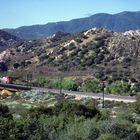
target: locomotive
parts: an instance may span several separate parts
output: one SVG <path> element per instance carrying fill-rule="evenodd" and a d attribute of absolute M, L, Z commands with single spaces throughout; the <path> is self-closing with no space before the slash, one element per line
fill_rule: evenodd
<path fill-rule="evenodd" d="M 6 84 L 12 84 L 13 82 L 13 78 L 9 76 L 5 76 L 5 77 L 0 78 L 1 83 Z"/>

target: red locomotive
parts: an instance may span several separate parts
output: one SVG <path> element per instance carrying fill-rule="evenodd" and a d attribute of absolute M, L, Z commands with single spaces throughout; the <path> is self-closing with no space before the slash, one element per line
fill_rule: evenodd
<path fill-rule="evenodd" d="M 8 84 L 12 84 L 13 82 L 13 78 L 9 76 L 5 76 L 7 77 L 2 77 L 1 80 L 2 83 Z"/>

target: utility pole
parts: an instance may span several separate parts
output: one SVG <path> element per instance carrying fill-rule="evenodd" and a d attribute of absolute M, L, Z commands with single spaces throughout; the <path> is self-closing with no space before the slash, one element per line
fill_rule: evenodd
<path fill-rule="evenodd" d="M 31 85 L 32 75 L 33 74 L 29 73 L 27 75 L 27 87 L 31 88 Z"/>
<path fill-rule="evenodd" d="M 62 94 L 62 84 L 63 78 L 64 77 L 60 76 L 60 94 Z"/>
<path fill-rule="evenodd" d="M 102 97 L 103 101 L 102 104 L 102 108 L 106 107 L 105 106 L 104 98 L 105 96 L 104 97 L 105 92 L 104 88 L 105 90 L 105 84 L 103 80 L 102 82 L 102 90 L 103 94 Z"/>
<path fill-rule="evenodd" d="M 26 84 L 28 88 L 29 85 L 29 80 L 28 75 L 27 73 L 26 80 Z"/>

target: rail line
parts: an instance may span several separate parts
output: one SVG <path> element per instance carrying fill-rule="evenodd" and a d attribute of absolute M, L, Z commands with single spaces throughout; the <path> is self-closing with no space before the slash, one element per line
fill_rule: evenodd
<path fill-rule="evenodd" d="M 9 84 L 6 84 L 0 83 L 0 88 L 8 89 L 8 88 L 12 89 L 23 90 L 31 90 L 31 89 L 40 91 L 45 92 L 51 92 L 55 93 L 60 94 L 60 90 L 54 89 L 50 89 L 43 87 L 30 87 L 26 85 Z M 84 92 L 72 91 L 62 90 L 61 92 L 66 95 L 70 95 L 75 96 L 75 97 L 80 99 L 81 98 L 90 97 L 96 99 L 101 99 L 103 98 L 103 94 L 101 93 L 96 93 Z M 135 97 L 127 96 L 111 95 L 109 95 L 105 94 L 104 96 L 104 100 L 116 101 L 131 102 L 135 102 L 136 100 L 136 98 Z"/>

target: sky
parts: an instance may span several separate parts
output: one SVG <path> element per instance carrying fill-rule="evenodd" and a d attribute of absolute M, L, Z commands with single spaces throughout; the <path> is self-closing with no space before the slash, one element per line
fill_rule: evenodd
<path fill-rule="evenodd" d="M 124 11 L 140 11 L 140 0 L 0 0 L 0 29 L 5 28 L 16 28 L 21 26 L 25 26 L 37 24 L 45 24 L 49 22 L 67 21 L 72 19 L 85 17 L 98 13 L 108 13 L 112 14 L 117 13 Z"/>

